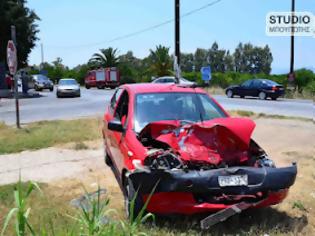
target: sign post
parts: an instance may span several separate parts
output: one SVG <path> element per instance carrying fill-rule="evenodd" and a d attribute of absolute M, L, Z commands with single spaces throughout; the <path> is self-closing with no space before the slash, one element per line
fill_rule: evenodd
<path fill-rule="evenodd" d="M 18 79 L 16 75 L 17 69 L 17 50 L 15 44 L 16 46 L 16 33 L 15 26 L 11 26 L 11 39 L 13 40 L 9 40 L 7 46 L 7 62 L 10 74 L 14 77 L 14 88 L 16 112 L 16 122 L 17 128 L 20 128 L 20 122 L 19 107 L 18 88 Z"/>
<path fill-rule="evenodd" d="M 208 85 L 209 85 L 209 81 L 212 79 L 211 74 L 211 67 L 209 66 L 205 66 L 207 67 L 202 67 L 200 71 L 201 72 L 202 80 Z"/>

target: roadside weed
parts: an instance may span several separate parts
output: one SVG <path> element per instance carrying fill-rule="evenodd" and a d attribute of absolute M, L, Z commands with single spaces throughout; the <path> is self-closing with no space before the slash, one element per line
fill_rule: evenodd
<path fill-rule="evenodd" d="M 15 207 L 10 210 L 5 220 L 3 228 L 1 232 L 1 236 L 4 236 L 7 228 L 13 216 L 15 215 L 15 227 L 16 235 L 19 236 L 25 236 L 28 230 L 31 235 L 36 235 L 29 221 L 29 216 L 31 209 L 30 207 L 27 207 L 27 201 L 34 189 L 37 189 L 40 193 L 41 191 L 37 183 L 31 182 L 29 184 L 25 193 L 24 192 L 22 188 L 21 177 L 20 177 L 18 182 L 14 191 L 14 197 Z"/>

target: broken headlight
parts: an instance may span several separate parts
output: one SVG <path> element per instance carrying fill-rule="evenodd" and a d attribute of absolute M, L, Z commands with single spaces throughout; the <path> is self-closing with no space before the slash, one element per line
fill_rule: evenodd
<path fill-rule="evenodd" d="M 266 157 L 263 158 L 258 160 L 257 162 L 259 167 L 275 167 L 275 165 L 274 161 Z"/>
<path fill-rule="evenodd" d="M 163 152 L 161 153 L 157 153 L 154 155 L 148 156 L 144 161 L 144 165 L 148 166 L 150 169 L 157 170 L 161 170 L 172 169 L 177 168 L 175 169 L 182 168 L 182 163 L 176 155 L 170 152 Z"/>

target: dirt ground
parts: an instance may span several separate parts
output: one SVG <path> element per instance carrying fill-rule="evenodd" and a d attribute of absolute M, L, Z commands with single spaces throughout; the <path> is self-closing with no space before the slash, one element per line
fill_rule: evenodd
<path fill-rule="evenodd" d="M 53 147 L 36 151 L 26 151 L 16 154 L 0 155 L 0 185 L 17 182 L 20 174 L 23 181 L 31 180 L 44 183 L 48 183 L 50 188 L 59 190 L 55 192 L 56 197 L 67 196 L 79 197 L 83 192 L 83 186 L 89 191 L 95 190 L 98 185 L 107 190 L 111 206 L 121 213 L 123 212 L 123 198 L 121 192 L 111 171 L 104 163 L 103 158 L 102 140 L 94 142 L 85 142 L 89 149 L 79 150 L 74 149 L 75 144 L 66 144 L 61 146 Z M 257 125 L 253 136 L 256 141 L 266 150 L 270 157 L 275 161 L 277 166 L 284 166 L 289 165 L 293 162 L 297 162 L 299 170 L 296 183 L 291 189 L 289 196 L 284 202 L 275 208 L 293 219 L 303 219 L 296 230 L 301 233 L 315 232 L 315 127 L 313 123 L 309 122 L 294 120 L 261 118 L 254 121 Z"/>

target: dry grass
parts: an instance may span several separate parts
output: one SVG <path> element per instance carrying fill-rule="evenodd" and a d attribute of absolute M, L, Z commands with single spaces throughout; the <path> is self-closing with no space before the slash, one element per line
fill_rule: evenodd
<path fill-rule="evenodd" d="M 275 119 L 279 119 L 296 120 L 308 122 L 313 122 L 313 120 L 309 118 L 299 117 L 285 116 L 281 115 L 277 115 L 261 113 L 255 113 L 251 111 L 239 110 L 231 110 L 227 112 L 232 116 L 249 117 L 255 119 L 262 118 Z"/>
<path fill-rule="evenodd" d="M 28 125 L 21 129 L 17 129 L 13 127 L 0 124 L 0 154 L 20 152 L 26 150 L 34 150 L 66 143 L 71 142 L 76 142 L 80 144 L 84 141 L 97 139 L 101 137 L 101 126 L 102 124 L 100 120 L 95 118 L 93 119 L 87 119 L 69 120 L 65 121 L 61 120 L 55 121 L 45 121 L 28 124 Z M 78 148 L 82 148 L 84 146 L 79 144 Z"/>
<path fill-rule="evenodd" d="M 221 235 L 225 234 L 236 235 L 313 235 L 315 231 L 315 161 L 314 132 L 314 127 L 312 123 L 303 120 L 281 119 L 273 119 L 260 116 L 256 118 L 257 128 L 254 139 L 276 160 L 276 164 L 282 165 L 297 161 L 299 170 L 295 185 L 291 188 L 288 198 L 280 205 L 268 208 L 251 210 L 235 216 L 205 232 L 200 232 L 199 221 L 202 216 L 183 217 L 157 218 L 156 225 L 148 224 L 143 225 L 141 229 L 146 231 L 150 235 Z M 37 229 L 44 226 L 49 229 L 52 224 L 56 235 L 66 235 L 76 225 L 66 214 L 73 214 L 74 210 L 69 204 L 71 199 L 79 197 L 83 192 L 82 184 L 77 180 L 62 180 L 57 183 L 45 184 L 40 185 L 45 195 L 41 197 L 33 193 L 30 204 L 32 207 L 31 220 Z M 95 186 L 95 179 L 101 180 L 102 187 L 107 189 L 111 201 L 109 206 L 118 212 L 119 217 L 123 217 L 124 211 L 121 192 L 116 183 L 114 177 L 107 170 L 103 171 L 90 171 L 88 176 L 84 176 L 84 184 L 91 192 Z M 0 227 L 1 228 L 4 216 L 13 204 L 13 185 L 9 185 L 0 187 Z M 235 114 L 252 117 L 256 114 L 238 112 Z M 89 142 L 83 142 L 90 148 Z M 98 121 L 94 120 L 96 128 Z"/>

